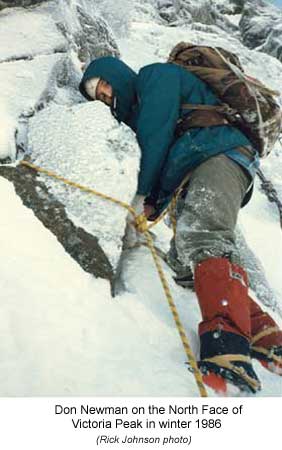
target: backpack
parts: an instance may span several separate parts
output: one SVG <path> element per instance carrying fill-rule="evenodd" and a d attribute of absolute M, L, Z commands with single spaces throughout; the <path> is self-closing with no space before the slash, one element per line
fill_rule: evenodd
<path fill-rule="evenodd" d="M 227 119 L 230 124 L 240 129 L 249 139 L 254 147 L 258 150 L 260 157 L 265 157 L 270 153 L 282 130 L 282 110 L 275 97 L 280 96 L 279 92 L 269 89 L 256 79 L 246 75 L 238 57 L 234 54 L 219 47 L 211 47 L 194 45 L 190 43 L 181 42 L 172 49 L 167 62 L 176 64 L 185 68 L 207 83 L 222 102 L 219 106 L 183 104 L 181 108 L 196 110 L 213 110 Z"/>

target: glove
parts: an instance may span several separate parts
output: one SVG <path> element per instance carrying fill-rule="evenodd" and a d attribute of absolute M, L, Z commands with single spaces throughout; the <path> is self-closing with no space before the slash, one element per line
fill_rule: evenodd
<path fill-rule="evenodd" d="M 145 196 L 136 194 L 134 198 L 131 205 L 135 210 L 137 215 L 143 214 L 144 212 L 144 204 Z M 131 217 L 133 216 L 130 213 Z"/>

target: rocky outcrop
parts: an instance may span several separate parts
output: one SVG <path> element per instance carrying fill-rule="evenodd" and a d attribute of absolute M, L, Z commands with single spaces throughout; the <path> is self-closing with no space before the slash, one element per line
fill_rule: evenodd
<path fill-rule="evenodd" d="M 223 2 L 220 0 L 212 0 L 212 3 L 214 3 L 218 11 L 222 14 L 230 15 L 234 15 L 241 14 L 245 4 L 247 0 L 231 0 Z"/>
<path fill-rule="evenodd" d="M 180 11 L 180 2 L 177 0 L 158 0 L 157 2 L 157 6 L 159 14 L 161 18 L 168 22 L 173 22 L 178 19 L 178 15 Z"/>
<path fill-rule="evenodd" d="M 113 271 L 110 263 L 107 257 L 101 248 L 96 237 L 86 232 L 83 228 L 75 226 L 66 213 L 64 205 L 55 198 L 48 190 L 35 171 L 23 166 L 14 167 L 4 166 L 0 166 L 0 175 L 13 183 L 16 193 L 21 199 L 24 205 L 31 209 L 39 220 L 54 234 L 70 256 L 76 260 L 84 270 L 92 274 L 97 277 L 101 277 L 113 282 Z"/>
<path fill-rule="evenodd" d="M 13 29 L 13 41 L 9 43 L 9 46 L 2 46 L 0 54 L 0 61 L 9 61 L 21 59 L 31 59 L 36 56 L 68 51 L 73 50 L 78 56 L 81 61 L 85 63 L 97 57 L 108 55 L 119 56 L 119 50 L 112 32 L 107 22 L 98 14 L 94 12 L 93 8 L 88 10 L 83 2 L 72 4 L 65 0 L 60 1 L 40 2 L 33 2 L 36 7 L 24 9 L 17 9 L 9 8 L 2 13 L 1 19 L 0 40 L 4 42 L 11 28 Z M 26 4 L 29 2 L 8 2 L 11 3 Z M 37 25 L 35 27 L 30 27 L 31 22 Z"/>
<path fill-rule="evenodd" d="M 246 3 L 246 0 L 230 0 L 230 3 L 233 8 L 233 14 L 241 14 Z"/>
<path fill-rule="evenodd" d="M 22 157 L 33 152 L 27 139 L 32 121 L 53 103 L 60 105 L 62 114 L 67 114 L 71 105 L 81 105 L 82 98 L 77 88 L 81 78 L 81 63 L 86 63 L 97 57 L 107 55 L 119 56 L 119 50 L 110 27 L 104 19 L 95 12 L 95 8 L 90 0 L 71 2 L 67 0 L 43 1 L 0 1 L 1 18 L 0 41 L 5 42 L 12 28 L 13 40 L 7 45 L 1 46 L 0 57 L 0 117 L 5 126 L 0 131 L 0 163 L 11 163 L 17 157 Z M 99 237 L 85 226 L 79 214 L 71 216 L 63 200 L 52 191 L 46 179 L 37 175 L 34 171 L 22 166 L 0 165 L 0 175 L 12 182 L 18 195 L 26 206 L 31 209 L 39 220 L 54 234 L 65 249 L 85 271 L 113 282 L 115 267 L 99 241 Z M 49 136 L 50 132 L 49 125 L 43 121 L 40 125 L 39 134 Z M 119 229 L 120 233 L 117 244 L 121 248 L 125 222 L 122 216 Z M 95 223 L 100 221 L 96 212 Z M 65 176 L 71 178 L 71 174 L 66 171 Z"/>
<path fill-rule="evenodd" d="M 27 7 L 32 6 L 43 3 L 48 0 L 0 0 L 0 10 L 1 10 L 8 7 Z"/>
<path fill-rule="evenodd" d="M 46 106 L 57 95 L 57 102 L 67 104 L 78 102 L 82 100 L 78 90 L 78 85 L 81 78 L 81 68 L 91 60 L 99 56 L 110 55 L 119 56 L 118 47 L 109 26 L 100 16 L 95 13 L 95 5 L 89 0 L 79 0 L 73 3 L 67 0 L 31 2 L 26 1 L 12 2 L 4 1 L 1 5 L 12 6 L 34 6 L 30 8 L 6 8 L 1 14 L 0 43 L 5 41 L 13 29 L 13 39 L 9 41 L 9 45 L 2 45 L 0 51 L 0 114 L 1 122 L 6 124 L 5 130 L 0 130 L 0 160 L 7 161 L 7 157 L 12 159 L 16 156 L 15 143 L 16 136 L 20 148 L 24 147 L 24 134 L 20 130 L 24 129 L 28 123 L 27 117 Z"/>
<path fill-rule="evenodd" d="M 52 171 L 68 179 L 125 202 L 129 204 L 135 193 L 139 161 L 139 149 L 133 132 L 123 124 L 119 125 L 112 116 L 108 108 L 100 102 L 84 102 L 71 105 L 53 104 L 59 100 L 56 96 L 53 102 L 29 119 L 28 148 L 31 153 L 32 160 L 36 165 Z M 65 184 L 44 175 L 44 181 L 49 190 L 66 208 L 67 213 L 72 220 L 88 232 L 97 237 L 114 270 L 117 265 L 121 253 L 127 210 L 111 202 L 99 199 L 94 195 L 88 194 L 78 189 L 68 188 Z"/>
<path fill-rule="evenodd" d="M 250 1 L 246 2 L 243 11 L 242 17 L 240 21 L 239 26 L 242 38 L 244 44 L 251 49 L 255 49 L 269 54 L 282 61 L 282 12 L 278 9 L 261 0 L 254 1 Z"/>
<path fill-rule="evenodd" d="M 231 30 L 236 31 L 237 27 L 232 23 L 228 19 L 221 11 L 217 4 L 209 1 L 181 0 L 158 0 L 157 7 L 160 17 L 171 26 L 176 26 L 182 24 L 199 23 L 208 26 L 217 26 L 224 30 Z"/>
<path fill-rule="evenodd" d="M 77 5 L 77 16 L 81 27 L 79 31 L 74 34 L 74 40 L 77 46 L 78 57 L 82 62 L 86 63 L 98 57 L 109 55 L 119 57 L 120 53 L 112 33 L 108 25 L 101 16 L 91 17 L 84 9 Z"/>

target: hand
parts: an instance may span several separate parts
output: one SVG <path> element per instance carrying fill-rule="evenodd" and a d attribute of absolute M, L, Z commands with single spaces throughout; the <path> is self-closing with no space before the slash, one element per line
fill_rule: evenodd
<path fill-rule="evenodd" d="M 145 214 L 146 218 L 148 218 L 156 212 L 156 210 L 153 205 L 146 204 L 148 205 L 144 205 L 144 216 Z"/>

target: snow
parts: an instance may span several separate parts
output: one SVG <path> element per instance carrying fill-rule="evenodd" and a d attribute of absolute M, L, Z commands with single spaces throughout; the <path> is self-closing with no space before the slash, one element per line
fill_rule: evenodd
<path fill-rule="evenodd" d="M 196 396 L 197 392 L 192 374 L 185 368 L 186 357 L 181 346 L 178 335 L 150 254 L 145 248 L 133 251 L 125 264 L 123 274 L 128 292 L 112 299 L 108 283 L 102 279 L 97 280 L 85 272 L 68 256 L 52 234 L 36 219 L 31 211 L 23 206 L 10 183 L 0 178 L 0 199 L 7 207 L 0 224 L 1 270 L 1 292 L 6 292 L 1 306 L 0 325 L 1 332 L 0 347 L 2 357 L 0 375 L 0 396 L 88 396 L 92 395 L 107 396 L 137 395 L 142 396 Z M 171 270 L 164 266 L 165 271 L 184 326 L 194 351 L 198 354 L 197 324 L 199 320 L 199 310 L 194 294 L 175 285 L 171 278 Z M 278 377 L 262 370 L 257 363 L 256 369 L 265 386 L 262 395 L 270 396 L 280 392 L 281 382 Z"/>
<path fill-rule="evenodd" d="M 186 358 L 149 250 L 144 247 L 132 251 L 123 258 L 122 282 L 126 290 L 113 299 L 108 282 L 93 277 L 81 269 L 64 250 L 55 238 L 20 201 L 9 182 L 0 177 L 0 202 L 6 209 L 0 220 L 1 276 L 0 352 L 0 396 L 179 396 L 194 397 L 199 395 L 192 375 L 186 368 Z M 30 120 L 29 137 L 30 150 L 36 163 L 61 175 L 130 203 L 135 191 L 139 155 L 134 136 L 125 126 L 118 126 L 104 105 L 89 103 L 64 104 L 64 99 L 56 97 L 57 104 L 52 102 Z M 137 70 L 142 66 L 159 60 L 164 61 L 173 45 L 182 40 L 222 46 L 239 53 L 248 72 L 274 88 L 280 88 L 282 80 L 281 62 L 267 55 L 246 49 L 238 40 L 215 27 L 197 29 L 198 24 L 173 28 L 154 23 L 150 16 L 141 11 L 139 19 L 131 23 L 130 36 L 118 40 L 124 61 Z M 0 157 L 15 156 L 14 137 L 19 116 L 31 114 L 49 83 L 53 68 L 62 56 L 58 55 L 39 56 L 32 61 L 5 62 L 0 64 L 1 119 L 0 144 Z M 269 311 L 281 325 L 282 291 L 281 274 L 282 237 L 275 205 L 271 204 L 261 192 L 257 183 L 253 200 L 240 214 L 239 224 L 248 243 L 263 265 L 270 283 L 275 291 L 279 305 L 275 312 Z M 107 204 L 46 178 L 52 192 L 64 202 L 71 219 L 99 237 L 100 242 L 114 265 L 119 259 L 126 212 L 116 206 Z M 37 31 L 35 45 L 29 37 L 34 34 L 25 34 L 24 11 L 18 10 L 0 15 L 6 34 L 0 30 L 0 42 L 13 42 L 9 52 L 2 44 L 1 51 L 4 58 L 29 52 L 33 55 L 51 51 L 55 31 L 52 24 L 49 37 L 45 40 L 49 22 L 42 23 L 41 13 L 33 17 L 34 30 L 42 29 L 42 38 Z M 163 263 L 164 269 L 185 330 L 196 356 L 200 355 L 197 332 L 200 314 L 195 294 L 176 285 L 172 278 L 173 272 Z M 254 361 L 254 367 L 263 384 L 263 389 L 257 396 L 280 396 L 282 391 L 282 379 L 270 373 Z M 280 190 L 281 154 L 269 158 L 264 164 L 267 174 Z M 164 249 L 168 248 L 171 232 L 163 223 L 154 228 L 157 245 Z M 24 30 L 23 43 L 19 42 L 20 30 Z"/>
<path fill-rule="evenodd" d="M 268 280 L 276 295 L 280 300 L 280 309 L 282 306 L 282 290 L 281 277 L 282 241 L 280 224 L 277 210 L 274 204 L 270 204 L 265 195 L 261 192 L 257 186 L 251 202 L 241 211 L 240 220 L 240 225 L 248 244 L 252 249 L 257 257 L 261 262 L 264 268 Z M 259 184 L 257 179 L 257 185 Z"/>
<path fill-rule="evenodd" d="M 17 129 L 17 123 L 14 118 L 10 116 L 4 108 L 4 105 L 0 105 L 0 121 L 1 125 L 0 132 L 0 159 L 4 159 L 9 155 L 13 160 L 16 154 L 15 137 L 16 127 Z"/>
<path fill-rule="evenodd" d="M 248 74 L 259 79 L 266 85 L 280 91 L 282 80 L 281 63 L 275 58 L 269 55 L 254 50 L 250 50 L 245 47 L 233 36 L 218 27 L 211 28 L 200 24 L 194 24 L 177 27 L 168 27 L 150 22 L 140 22 L 136 21 L 131 24 L 130 46 L 126 39 L 119 39 L 119 45 L 123 59 L 129 63 L 136 71 L 144 65 L 159 61 L 166 61 L 173 46 L 182 41 L 202 45 L 217 46 L 225 48 L 230 51 L 238 54 L 246 72 Z"/>
<path fill-rule="evenodd" d="M 29 11 L 20 8 L 12 9 L 8 9 L 1 13 L 0 42 L 8 42 L 0 47 L 0 62 L 15 59 L 31 58 L 40 54 L 50 54 L 56 52 L 61 52 L 65 50 L 67 46 L 67 41 L 59 31 L 50 15 L 39 10 Z M 12 29 L 12 38 L 8 40 L 7 39 L 11 32 Z"/>
<path fill-rule="evenodd" d="M 29 147 L 34 163 L 78 183 L 82 184 L 127 203 L 131 203 L 136 191 L 139 165 L 139 150 L 134 133 L 127 126 L 119 126 L 106 106 L 98 102 L 89 102 L 71 106 L 55 105 L 48 107 L 31 119 L 29 133 Z M 51 187 L 51 192 L 66 206 L 66 210 L 72 220 L 97 237 L 99 242 L 114 268 L 117 266 L 121 251 L 127 210 L 110 202 L 98 199 L 90 194 L 86 194 L 79 190 L 67 187 L 63 184 L 48 178 L 45 183 Z"/>
<path fill-rule="evenodd" d="M 0 199 L 2 204 L 9 198 L 5 215 L 0 223 L 1 267 L 1 291 L 5 293 L 5 301 L 1 305 L 0 326 L 1 332 L 0 349 L 6 360 L 1 359 L 0 384 L 0 396 L 114 395 L 164 395 L 168 388 L 171 395 L 193 394 L 194 388 L 191 374 L 186 374 L 183 368 L 184 357 L 178 344 L 175 328 L 163 301 L 160 287 L 153 311 L 133 294 L 128 293 L 119 298 L 111 299 L 109 284 L 103 280 L 97 280 L 85 272 L 66 254 L 53 235 L 34 218 L 33 213 L 22 205 L 9 182 L 0 178 Z M 150 259 L 148 276 L 155 284 L 156 276 Z M 166 322 L 161 319 L 155 308 L 165 311 Z M 179 362 L 175 366 L 175 354 L 179 356 Z M 158 298 L 162 301 L 158 307 Z M 13 239 L 6 239 L 9 234 Z"/>
<path fill-rule="evenodd" d="M 239 26 L 239 23 L 242 16 L 241 14 L 231 14 L 229 15 L 228 16 L 228 20 L 234 24 L 234 25 Z"/>
<path fill-rule="evenodd" d="M 14 137 L 17 129 L 17 120 L 22 115 L 28 115 L 32 114 L 36 105 L 47 86 L 53 69 L 56 63 L 64 57 L 58 55 L 52 55 L 48 56 L 39 56 L 35 59 L 31 61 L 26 61 L 6 62 L 0 64 L 0 85 L 1 99 L 0 116 L 1 120 L 0 143 L 0 158 L 5 158 L 9 156 L 13 160 L 15 156 L 15 141 Z M 8 126 L 2 129 L 3 122 Z"/>

